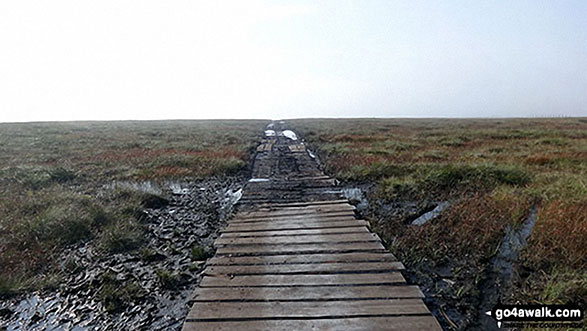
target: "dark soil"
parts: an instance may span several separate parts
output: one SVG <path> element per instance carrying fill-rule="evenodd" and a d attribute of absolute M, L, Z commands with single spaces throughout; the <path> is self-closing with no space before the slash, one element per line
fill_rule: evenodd
<path fill-rule="evenodd" d="M 173 190 L 167 189 L 168 198 L 154 197 L 145 203 L 142 209 L 141 222 L 146 229 L 145 243 L 137 250 L 115 254 L 105 254 L 91 241 L 66 249 L 61 255 L 60 271 L 61 279 L 57 288 L 51 291 L 38 292 L 0 302 L 0 325 L 6 326 L 8 330 L 27 329 L 65 329 L 80 328 L 121 330 L 152 329 L 179 330 L 190 307 L 190 295 L 198 284 L 204 261 L 198 261 L 192 252 L 200 250 L 209 253 L 212 249 L 212 244 L 238 197 L 244 180 L 240 178 L 221 178 L 174 185 Z"/>

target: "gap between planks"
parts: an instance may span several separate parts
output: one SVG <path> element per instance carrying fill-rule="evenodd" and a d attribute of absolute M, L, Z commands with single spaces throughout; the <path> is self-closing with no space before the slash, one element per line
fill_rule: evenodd
<path fill-rule="evenodd" d="M 199 285 L 201 287 L 258 287 L 281 286 L 341 286 L 352 285 L 356 286 L 363 285 L 392 284 L 398 284 L 405 283 L 405 279 L 400 272 L 389 272 L 385 273 L 347 274 L 313 274 L 291 275 L 287 274 L 275 275 L 242 275 L 238 276 L 228 275 L 204 276 Z"/>
<path fill-rule="evenodd" d="M 369 252 L 349 253 L 327 254 L 311 254 L 289 255 L 255 256 L 234 257 L 226 256 L 216 256 L 208 260 L 207 265 L 261 265 L 284 264 L 306 264 L 329 263 L 349 263 L 372 262 L 396 262 L 397 260 L 393 254 L 385 251 L 374 253 Z"/>
<path fill-rule="evenodd" d="M 209 266 L 202 272 L 205 276 L 226 274 L 227 275 L 242 275 L 265 274 L 301 274 L 356 273 L 383 272 L 404 270 L 404 265 L 400 262 L 362 262 L 360 263 L 333 263 L 311 264 L 291 264 L 269 265 L 245 265 Z"/>

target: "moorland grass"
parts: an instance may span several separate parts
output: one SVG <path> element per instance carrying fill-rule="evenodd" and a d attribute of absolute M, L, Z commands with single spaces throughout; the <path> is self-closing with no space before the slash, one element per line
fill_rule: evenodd
<path fill-rule="evenodd" d="M 373 183 L 377 185 L 373 198 L 395 201 L 402 200 L 453 201 L 452 206 L 438 218 L 421 227 L 407 227 L 405 215 L 389 216 L 383 226 L 378 226 L 382 236 L 392 243 L 391 249 L 414 270 L 424 261 L 440 264 L 448 260 L 466 262 L 454 268 L 457 272 L 470 274 L 475 284 L 457 283 L 463 296 L 474 296 L 479 294 L 475 286 L 483 279 L 474 275 L 482 275 L 491 257 L 495 254 L 508 226 L 515 228 L 528 216 L 531 204 L 537 207 L 537 221 L 518 263 L 520 273 L 510 294 L 517 300 L 528 302 L 584 302 L 587 276 L 587 218 L 587 122 L 586 118 L 563 118 L 559 119 L 325 119 L 292 121 L 295 127 L 319 156 L 327 172 L 349 183 Z"/>
<path fill-rule="evenodd" d="M 56 259 L 63 247 L 93 239 L 102 254 L 107 255 L 141 248 L 144 241 L 144 230 L 140 222 L 142 208 L 157 208 L 166 204 L 166 197 L 159 192 L 151 192 L 136 185 L 112 185 L 118 183 L 146 183 L 173 180 L 194 180 L 216 176 L 234 175 L 246 170 L 253 149 L 267 121 L 226 121 L 76 122 L 0 124 L 0 234 L 0 296 L 7 296 L 55 285 L 61 271 L 56 266 Z M 103 300 L 112 311 L 119 308 L 113 293 L 126 285 L 109 282 L 103 290 Z M 132 287 L 122 292 L 132 294 Z"/>

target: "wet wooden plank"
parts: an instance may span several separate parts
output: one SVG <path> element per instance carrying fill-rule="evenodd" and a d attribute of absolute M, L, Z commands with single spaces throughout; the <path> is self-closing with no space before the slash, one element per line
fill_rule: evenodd
<path fill-rule="evenodd" d="M 330 218 L 334 217 L 355 216 L 354 212 L 349 210 L 345 211 L 335 211 L 328 213 L 307 213 L 305 214 L 301 213 L 297 214 L 279 215 L 270 215 L 266 217 L 256 217 L 244 218 L 236 217 L 228 222 L 231 223 L 249 222 L 268 221 L 293 220 L 315 219 Z"/>
<path fill-rule="evenodd" d="M 251 216 L 256 216 L 266 214 L 279 214 L 283 213 L 304 212 L 308 213 L 311 212 L 315 212 L 319 213 L 324 212 L 329 212 L 335 210 L 353 210 L 356 208 L 348 202 L 347 203 L 329 204 L 310 204 L 298 206 L 280 207 L 273 207 L 271 206 L 258 208 L 254 211 L 244 212 L 239 213 L 238 216 L 248 217 Z"/>
<path fill-rule="evenodd" d="M 339 217 L 355 217 L 355 213 L 351 211 L 340 211 L 336 212 L 319 214 L 311 213 L 313 214 L 306 214 L 290 215 L 270 217 L 248 218 L 241 219 L 239 218 L 230 219 L 229 223 L 244 223 L 248 222 L 271 221 L 279 221 L 298 220 L 319 219 L 323 219 Z"/>
<path fill-rule="evenodd" d="M 279 180 L 272 178 L 268 178 L 268 181 L 256 181 L 250 182 L 247 186 L 247 192 L 251 192 L 247 196 L 251 197 L 273 191 L 279 191 L 295 189 L 300 190 L 315 187 L 323 187 L 323 188 L 335 186 L 336 180 L 332 178 L 317 180 L 306 180 L 302 179 L 296 180 L 291 179 L 285 180 Z"/>
<path fill-rule="evenodd" d="M 305 145 L 297 144 L 299 145 L 289 145 L 288 147 L 291 152 L 297 152 L 297 153 L 301 152 L 305 152 L 306 150 Z"/>
<path fill-rule="evenodd" d="M 328 254 L 310 254 L 288 255 L 253 256 L 242 256 L 238 257 L 224 256 L 216 256 L 208 260 L 207 265 L 244 265 L 267 264 L 291 264 L 314 263 L 344 263 L 367 262 L 393 262 L 397 261 L 396 257 L 388 252 L 384 251 L 379 253 L 360 252 L 356 253 Z"/>
<path fill-rule="evenodd" d="M 308 274 L 331 273 L 372 272 L 397 271 L 405 269 L 401 262 L 356 262 L 354 263 L 331 263 L 309 264 L 284 264 L 262 265 L 245 265 L 207 266 L 203 273 L 205 275 L 220 275 L 224 274 L 233 275 L 272 274 Z"/>
<path fill-rule="evenodd" d="M 340 243 L 347 242 L 370 241 L 380 241 L 379 237 L 373 233 L 366 232 L 364 233 L 348 233 L 324 235 L 320 234 L 302 235 L 296 236 L 276 237 L 272 236 L 266 237 L 236 238 L 218 238 L 215 242 L 215 246 L 240 245 L 255 245 L 278 244 L 297 244 L 320 243 Z"/>
<path fill-rule="evenodd" d="M 238 224 L 230 224 L 224 229 L 220 231 L 221 233 L 236 232 L 266 231 L 281 230 L 317 229 L 331 228 L 356 227 L 368 227 L 369 223 L 367 221 L 349 218 L 345 219 L 338 219 L 327 222 L 273 222 Z"/>
<path fill-rule="evenodd" d="M 284 236 L 290 236 L 311 235 L 320 234 L 324 235 L 337 234 L 360 233 L 370 233 L 366 226 L 358 226 L 356 227 L 328 228 L 318 229 L 310 229 L 288 230 L 259 231 L 254 233 L 248 232 L 238 232 L 222 233 L 219 239 L 230 238 L 262 237 L 271 237 L 275 236 L 279 237 Z"/>
<path fill-rule="evenodd" d="M 218 286 L 231 287 L 264 286 L 306 286 L 329 285 L 376 284 L 401 283 L 405 283 L 405 279 L 400 272 L 388 272 L 386 273 L 341 274 L 303 274 L 301 275 L 297 274 L 293 275 L 289 274 L 271 275 L 253 275 L 231 276 L 227 275 L 205 276 L 201 281 L 199 287 L 220 287 Z"/>
<path fill-rule="evenodd" d="M 332 200 L 310 201 L 303 202 L 275 203 L 268 203 L 260 205 L 261 208 L 279 208 L 300 207 L 318 205 L 330 205 L 347 204 L 350 202 L 346 199 L 339 199 L 337 200 Z M 329 176 L 320 176 L 319 179 L 329 179 Z"/>
<path fill-rule="evenodd" d="M 423 295 L 417 286 L 371 285 L 364 286 L 345 286 L 337 287 L 335 291 L 331 286 L 301 287 L 238 287 L 198 288 L 195 293 L 194 297 L 194 301 L 293 301 L 312 300 L 321 301 L 344 300 L 371 299 L 423 298 Z"/>
<path fill-rule="evenodd" d="M 354 206 L 351 205 L 348 201 L 339 199 L 337 203 L 335 199 L 335 203 L 328 203 L 324 201 L 318 202 L 297 203 L 269 205 L 261 207 L 256 209 L 255 212 L 262 213 L 270 212 L 309 211 L 314 211 L 319 212 L 323 210 L 330 211 L 328 210 L 339 209 L 354 210 Z"/>
<path fill-rule="evenodd" d="M 301 207 L 305 206 L 326 205 L 335 205 L 343 203 L 349 203 L 348 199 L 339 199 L 337 200 L 325 200 L 307 201 L 293 202 L 275 203 L 271 203 L 269 206 L 265 205 L 260 205 L 259 208 L 272 207 L 281 207 L 285 208 L 290 207 Z M 298 177 L 290 178 L 286 181 L 282 181 L 285 183 L 289 182 L 302 181 L 320 180 L 327 179 L 333 179 L 332 177 L 324 175 L 325 176 L 303 177 Z"/>
<path fill-rule="evenodd" d="M 306 223 L 310 224 L 324 222 L 349 221 L 349 220 L 360 221 L 354 215 L 350 214 L 337 214 L 324 217 L 316 217 L 294 218 L 267 219 L 257 219 L 249 221 L 231 221 L 227 222 L 228 227 L 232 225 L 239 226 L 251 225 L 260 224 L 277 224 L 281 225 L 294 224 L 302 224 Z"/>
<path fill-rule="evenodd" d="M 279 255 L 282 253 L 297 253 L 297 254 L 310 252 L 321 253 L 348 252 L 371 251 L 384 251 L 385 249 L 379 241 L 370 241 L 368 242 L 334 243 L 311 244 L 289 245 L 273 244 L 275 245 L 262 245 L 240 246 L 233 246 L 219 247 L 215 253 L 219 255 L 236 254 L 244 255 L 249 254 Z"/>
<path fill-rule="evenodd" d="M 205 303 L 195 303 L 187 318 L 193 320 L 211 320 L 239 318 L 245 319 L 280 318 L 307 318 L 336 317 L 352 317 L 382 315 L 409 315 L 430 313 L 421 299 L 393 299 L 391 300 L 371 300 L 324 302 L 251 302 L 247 304 L 231 302 L 219 302 L 212 305 Z"/>
<path fill-rule="evenodd" d="M 199 330 L 220 331 L 249 330 L 263 331 L 284 330 L 312 330 L 316 331 L 331 330 L 360 331 L 383 330 L 395 331 L 406 330 L 435 331 L 442 330 L 435 318 L 430 315 L 426 316 L 409 316 L 375 317 L 363 317 L 332 319 L 268 320 L 235 321 L 215 322 L 189 322 L 184 324 L 183 331 Z"/>
<path fill-rule="evenodd" d="M 273 145 L 274 144 L 267 143 L 266 143 L 259 145 L 257 148 L 257 152 L 269 152 L 271 149 Z"/>
<path fill-rule="evenodd" d="M 280 209 L 264 211 L 246 212 L 242 212 L 235 215 L 235 218 L 241 219 L 252 218 L 270 217 L 303 215 L 312 214 L 322 214 L 343 211 L 351 211 L 355 210 L 355 207 L 349 204 L 343 204 L 341 205 L 319 205 L 308 207 L 301 207 L 295 210 L 282 210 Z"/>

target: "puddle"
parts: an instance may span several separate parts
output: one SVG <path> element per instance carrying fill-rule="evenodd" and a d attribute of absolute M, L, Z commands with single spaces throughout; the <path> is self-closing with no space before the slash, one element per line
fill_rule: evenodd
<path fill-rule="evenodd" d="M 368 200 L 366 196 L 361 188 L 351 187 L 343 188 L 333 190 L 331 189 L 321 190 L 320 193 L 325 194 L 336 194 L 341 195 L 341 198 L 345 198 L 349 200 L 350 203 L 356 207 L 358 211 L 365 210 L 368 206 Z"/>
<path fill-rule="evenodd" d="M 298 139 L 296 133 L 290 130 L 285 130 L 281 132 L 282 135 L 292 140 L 296 140 Z"/>
<path fill-rule="evenodd" d="M 112 183 L 104 186 L 105 189 L 114 189 L 118 188 L 136 191 L 160 196 L 167 192 L 171 191 L 172 194 L 179 195 L 185 195 L 189 193 L 190 189 L 188 188 L 189 184 L 172 181 L 167 181 L 164 183 L 160 184 L 156 182 L 148 181 L 137 182 L 125 181 L 116 181 Z"/>
<path fill-rule="evenodd" d="M 168 185 L 169 189 L 171 190 L 173 194 L 180 195 L 184 195 L 189 193 L 189 189 L 185 187 L 184 188 L 181 184 L 177 183 L 170 182 Z"/>
<path fill-rule="evenodd" d="M 264 132 L 266 137 L 274 137 L 276 136 L 276 132 L 273 130 L 265 130 L 265 132 Z"/>
<path fill-rule="evenodd" d="M 225 194 L 225 200 L 221 203 L 219 215 L 220 215 L 220 220 L 223 221 L 228 220 L 233 210 L 235 204 L 241 199 L 243 194 L 242 192 L 242 188 L 236 190 L 228 189 Z"/>
<path fill-rule="evenodd" d="M 267 178 L 252 178 L 247 181 L 252 183 L 255 182 L 268 182 L 271 180 Z"/>
<path fill-rule="evenodd" d="M 368 200 L 367 200 L 365 195 L 361 189 L 359 188 L 344 188 L 340 191 L 342 191 L 343 196 L 349 200 L 353 205 L 355 205 L 358 210 L 362 210 L 367 208 L 368 204 Z"/>
<path fill-rule="evenodd" d="M 515 229 L 510 226 L 506 229 L 506 233 L 495 256 L 491 260 L 491 270 L 485 283 L 482 287 L 482 301 L 480 305 L 480 323 L 484 330 L 498 330 L 495 320 L 492 317 L 485 315 L 485 312 L 491 310 L 501 296 L 506 291 L 510 284 L 514 275 L 515 265 L 519 257 L 520 252 L 526 245 L 529 236 L 536 221 L 536 207 L 532 206 L 529 214 L 525 221 Z"/>
<path fill-rule="evenodd" d="M 412 225 L 416 225 L 420 226 L 424 224 L 430 220 L 435 218 L 439 216 L 441 212 L 451 205 L 447 202 L 441 202 L 441 203 L 437 205 L 434 209 L 426 213 L 425 213 L 416 219 L 410 224 Z"/>

